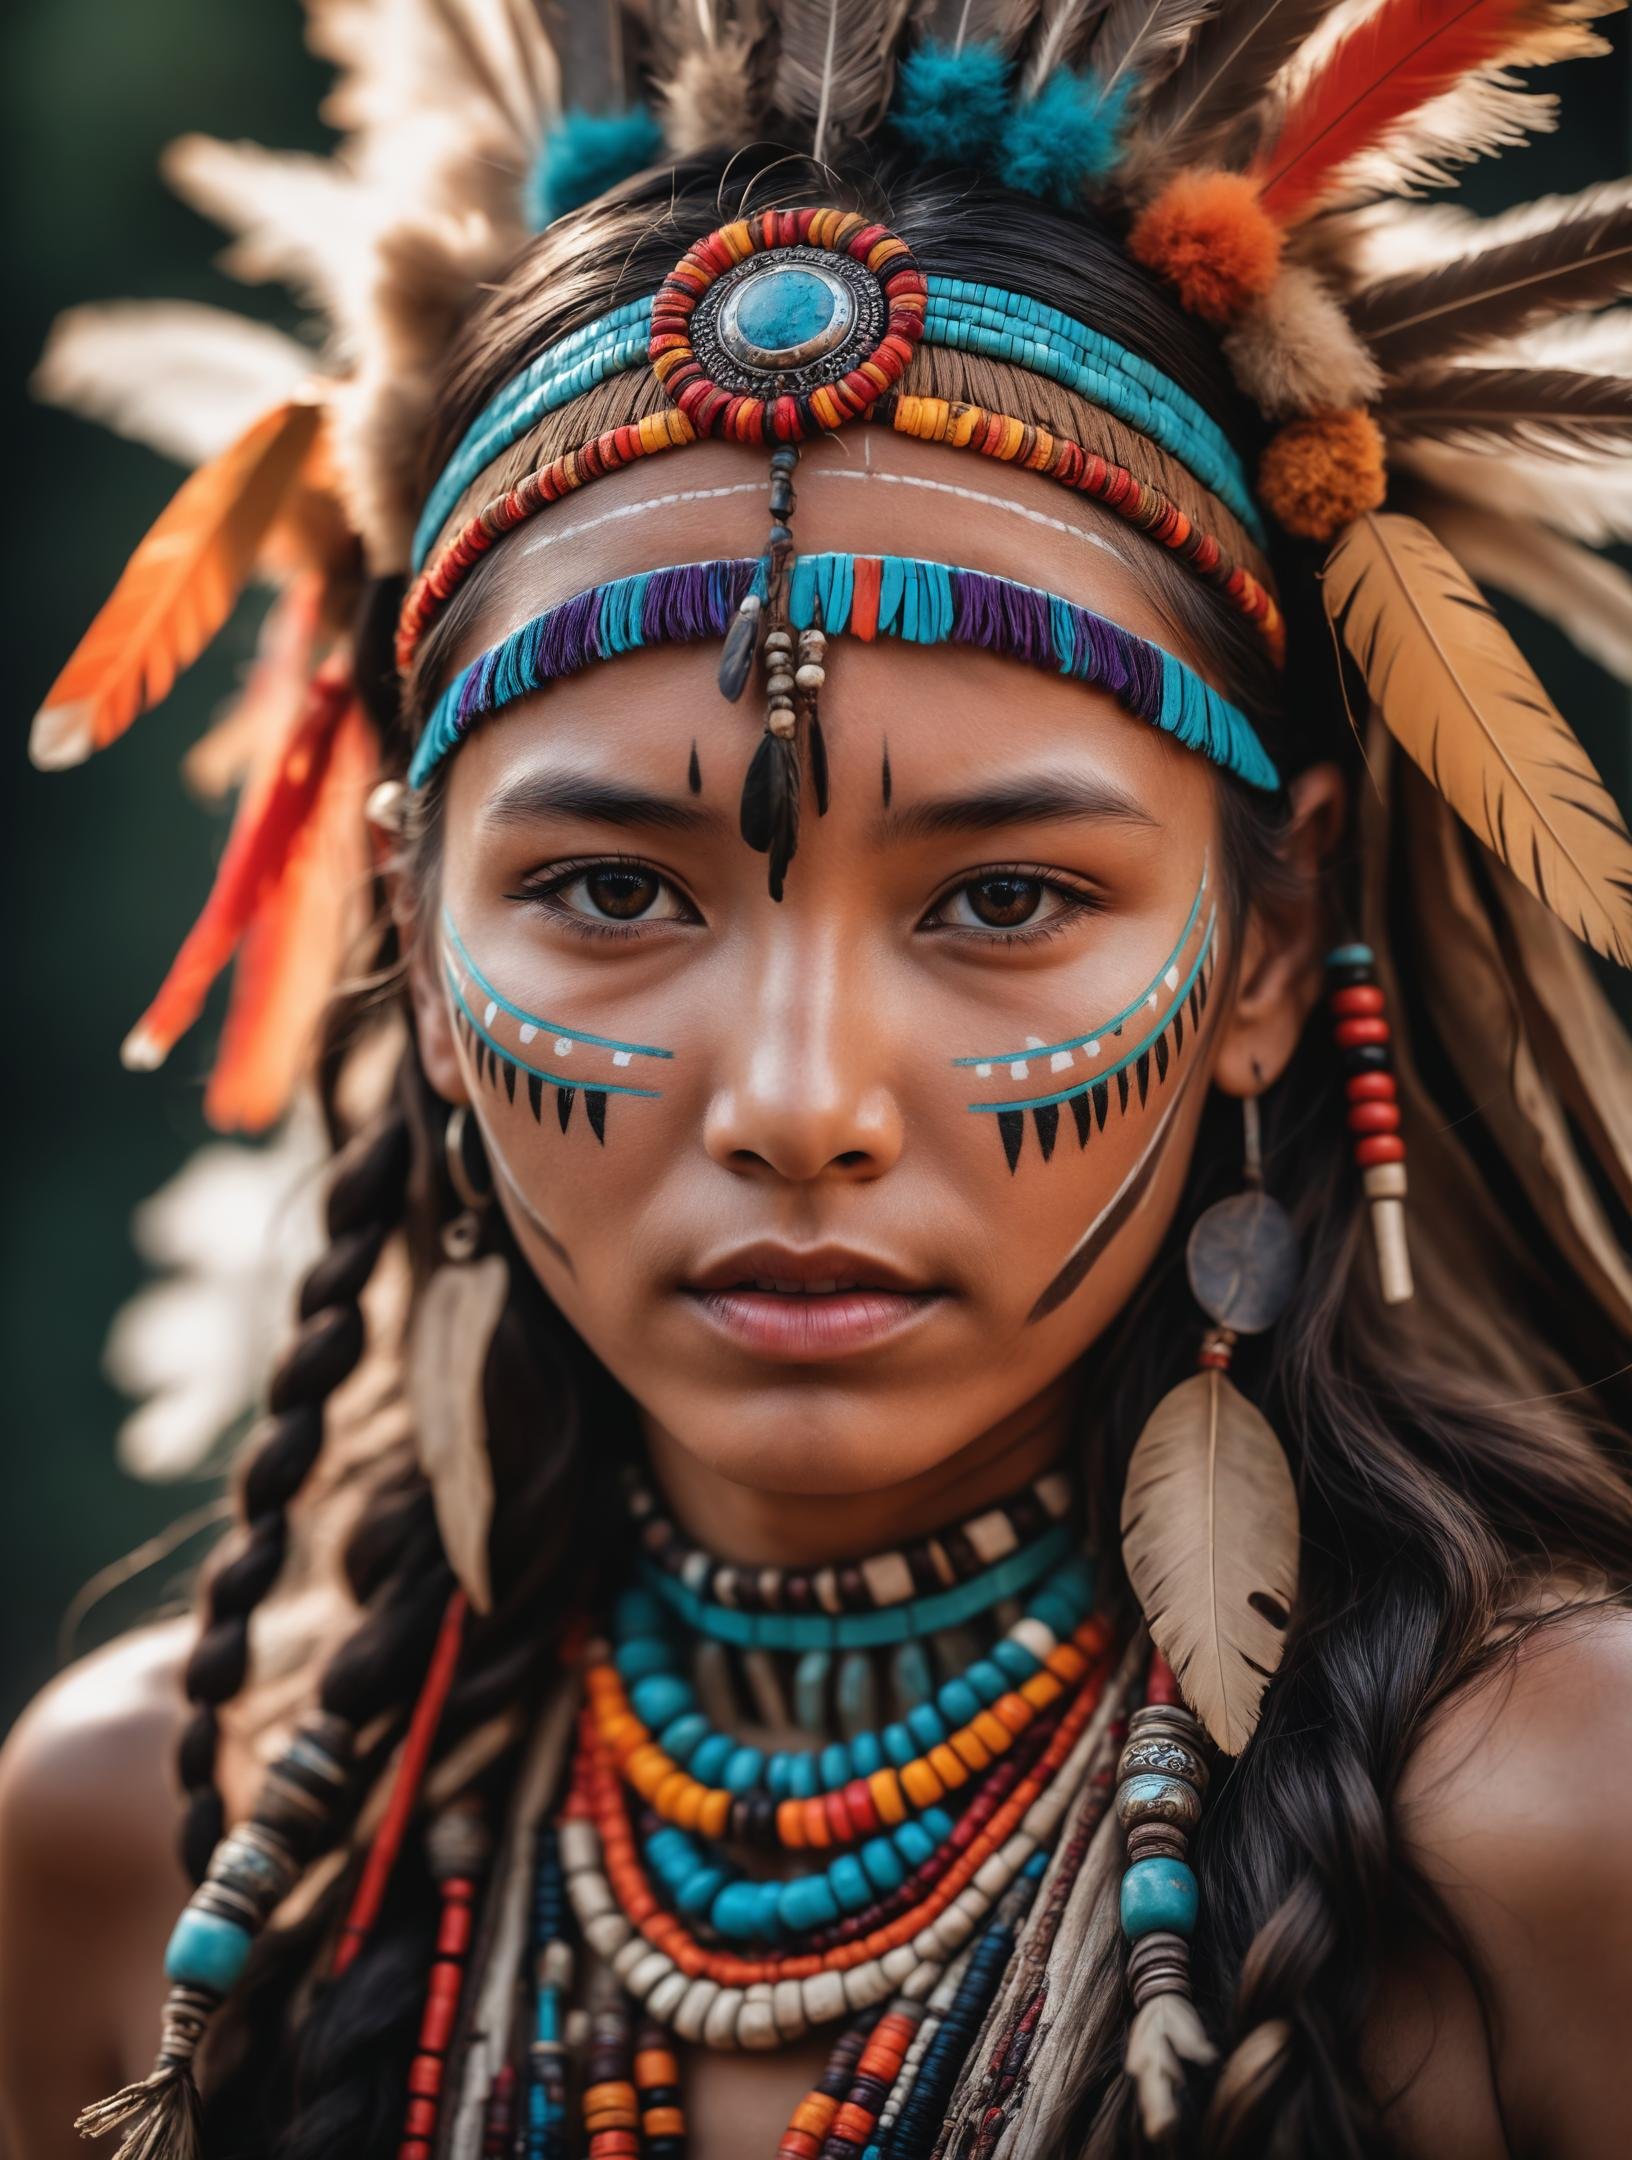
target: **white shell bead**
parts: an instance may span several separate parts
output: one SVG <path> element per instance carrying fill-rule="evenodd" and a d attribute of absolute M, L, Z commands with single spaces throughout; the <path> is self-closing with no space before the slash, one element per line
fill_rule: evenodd
<path fill-rule="evenodd" d="M 846 1971 L 841 1975 L 846 2003 L 851 2010 L 859 2012 L 884 1999 L 891 1991 L 891 1984 L 876 1961 Z"/>
<path fill-rule="evenodd" d="M 785 1980 L 775 1983 L 772 1992 L 772 2011 L 778 2032 L 784 2040 L 791 2041 L 801 2036 L 806 2029 L 801 1986 L 798 1981 Z"/>
<path fill-rule="evenodd" d="M 733 2048 L 737 2043 L 739 2021 L 745 2006 L 745 1997 L 740 1989 L 727 1987 L 722 1989 L 708 2010 L 703 2024 L 702 2039 L 705 2046 L 721 2049 Z"/>
<path fill-rule="evenodd" d="M 812 2023 L 825 2023 L 841 2015 L 846 2007 L 842 1976 L 836 1971 L 826 1971 L 805 1980 L 802 1985 L 806 2017 Z"/>
<path fill-rule="evenodd" d="M 563 1869 L 569 1876 L 598 1865 L 599 1858 L 599 1837 L 593 1825 L 580 1819 L 570 1819 L 562 1824 L 559 1831 L 559 1848 Z"/>
<path fill-rule="evenodd" d="M 986 1898 L 993 1899 L 1000 1895 L 1012 1879 L 1012 1873 L 1002 1853 L 998 1852 L 990 1855 L 973 1877 L 972 1886 Z"/>
<path fill-rule="evenodd" d="M 895 1946 L 880 1959 L 880 1968 L 892 1985 L 899 1986 L 917 1966 L 919 1959 L 909 1943 Z"/>
<path fill-rule="evenodd" d="M 1010 1640 L 1031 1653 L 1042 1666 L 1058 1646 L 1058 1639 L 1045 1623 L 1028 1616 L 1022 1620 L 1011 1632 Z"/>
<path fill-rule="evenodd" d="M 808 662 L 801 665 L 796 671 L 794 680 L 798 688 L 805 691 L 817 691 L 825 685 L 825 670 L 819 663 Z"/>
<path fill-rule="evenodd" d="M 919 1964 L 900 1988 L 900 1993 L 911 1999 L 922 2000 L 930 1994 L 941 1977 L 945 1961 L 937 1960 Z"/>
<path fill-rule="evenodd" d="M 693 1979 L 673 2016 L 673 2028 L 680 2038 L 693 2044 L 702 2040 L 706 2018 L 721 1990 L 719 1983 L 706 1978 Z"/>
<path fill-rule="evenodd" d="M 648 2000 L 651 1993 L 663 1980 L 674 1975 L 676 1970 L 672 1960 L 663 1952 L 654 1950 L 644 1959 L 637 1962 L 627 1974 L 628 1991 L 644 2002 Z"/>
<path fill-rule="evenodd" d="M 750 2001 L 745 2003 L 737 2022 L 736 2033 L 738 2043 L 742 2048 L 752 2050 L 766 2050 L 775 2048 L 780 2041 L 770 2002 Z"/>
<path fill-rule="evenodd" d="M 671 2021 L 690 1984 L 687 1976 L 675 1968 L 662 1978 L 646 1999 L 646 2007 L 653 2018 L 665 2025 Z"/>
<path fill-rule="evenodd" d="M 581 1922 L 587 1925 L 590 1920 L 617 1909 L 615 1898 L 606 1880 L 596 1871 L 583 1871 L 573 1878 L 570 1885 L 571 1900 L 575 1911 Z"/>
<path fill-rule="evenodd" d="M 600 1914 L 584 1925 L 584 1933 L 590 1945 L 601 1958 L 611 1960 L 628 1940 L 633 1931 L 629 1922 L 619 1913 Z"/>

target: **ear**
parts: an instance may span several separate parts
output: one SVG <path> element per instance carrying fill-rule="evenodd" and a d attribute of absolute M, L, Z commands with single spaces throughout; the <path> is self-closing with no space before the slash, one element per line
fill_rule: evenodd
<path fill-rule="evenodd" d="M 401 855 L 401 821 L 395 804 L 382 804 L 378 812 L 371 799 L 370 822 L 377 869 L 384 882 L 401 949 L 406 958 L 406 981 L 422 1067 L 434 1090 L 451 1105 L 468 1104 L 471 1099 L 441 967 L 431 908 L 421 904 L 424 897 L 408 874 Z"/>
<path fill-rule="evenodd" d="M 1279 851 L 1288 877 L 1285 892 L 1254 897 L 1245 919 L 1233 1004 L 1221 1033 L 1212 1078 L 1219 1090 L 1237 1098 L 1255 1097 L 1284 1073 L 1321 991 L 1326 924 L 1316 900 L 1323 865 L 1335 851 L 1346 821 L 1346 786 L 1337 765 L 1326 763 L 1308 768 L 1289 784 L 1290 817 Z"/>

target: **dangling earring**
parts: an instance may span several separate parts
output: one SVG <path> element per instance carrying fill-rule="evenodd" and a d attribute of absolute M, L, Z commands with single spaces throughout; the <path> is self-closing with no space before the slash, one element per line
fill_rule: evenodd
<path fill-rule="evenodd" d="M 1287 1211 L 1264 1190 L 1259 1102 L 1243 1102 L 1243 1192 L 1207 1208 L 1192 1228 L 1185 1255 L 1192 1294 L 1214 1324 L 1202 1338 L 1196 1374 L 1168 1393 L 1151 1414 L 1130 1457 L 1121 1517 L 1124 1562 L 1156 1647 L 1149 1704 L 1133 1717 L 1119 1768 L 1118 1817 L 1128 1843 L 1120 1904 L 1135 2011 L 1124 2053 L 1146 2136 L 1159 2141 L 1176 2125 L 1186 2063 L 1206 2063 L 1215 2053 L 1191 2001 L 1187 1945 L 1197 1917 L 1197 1885 L 1185 1858 L 1207 1783 L 1203 1730 L 1226 1755 L 1240 1754 L 1255 1728 L 1263 1689 L 1280 1660 L 1298 1577 L 1298 1501 L 1284 1453 L 1271 1427 L 1227 1377 L 1235 1342 L 1273 1326 L 1296 1286 L 1301 1258 Z"/>
<path fill-rule="evenodd" d="M 1385 995 L 1376 980 L 1375 956 L 1370 946 L 1351 942 L 1328 953 L 1329 1005 L 1334 1021 L 1334 1037 L 1343 1060 L 1347 1114 L 1353 1154 L 1368 1202 L 1383 1300 L 1390 1305 L 1409 1301 L 1415 1293 L 1406 1228 L 1406 1146 L 1402 1135 Z"/>
<path fill-rule="evenodd" d="M 419 1463 L 428 1484 L 445 1554 L 473 1609 L 484 1613 L 492 1607 L 488 1544 L 494 1497 L 487 1433 L 484 1382 L 490 1346 L 509 1294 L 509 1268 L 502 1252 L 476 1257 L 493 1195 L 491 1179 L 472 1168 L 471 1143 L 480 1151 L 480 1135 L 465 1105 L 450 1112 L 444 1137 L 447 1174 L 463 1210 L 442 1230 L 441 1243 L 448 1262 L 435 1270 L 415 1306 L 409 1358 L 409 1385 Z"/>
<path fill-rule="evenodd" d="M 1251 1097 L 1244 1104 L 1244 1191 L 1205 1210 L 1192 1229 L 1185 1258 L 1192 1294 L 1214 1323 L 1201 1340 L 1199 1372 L 1163 1397 L 1144 1427 L 1130 1460 L 1122 1507 L 1123 1560 L 1154 1640 L 1214 1742 L 1230 1756 L 1240 1753 L 1255 1727 L 1262 1690 L 1279 1662 L 1297 1580 L 1299 1529 L 1297 1493 L 1274 1430 L 1227 1377 L 1236 1340 L 1271 1328 L 1296 1288 L 1301 1258 L 1287 1211 L 1263 1189 L 1259 1103 Z"/>

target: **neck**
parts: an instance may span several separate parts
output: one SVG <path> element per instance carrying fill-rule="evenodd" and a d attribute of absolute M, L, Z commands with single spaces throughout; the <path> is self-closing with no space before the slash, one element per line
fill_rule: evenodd
<path fill-rule="evenodd" d="M 1073 1393 L 1064 1375 L 1032 1400 L 916 1478 L 882 1489 L 822 1495 L 776 1493 L 739 1483 L 708 1467 L 663 1428 L 647 1422 L 644 1440 L 650 1468 L 680 1529 L 717 1558 L 735 1565 L 809 1567 L 866 1555 L 930 1533 L 1021 1488 L 1061 1461 L 1068 1436 Z"/>

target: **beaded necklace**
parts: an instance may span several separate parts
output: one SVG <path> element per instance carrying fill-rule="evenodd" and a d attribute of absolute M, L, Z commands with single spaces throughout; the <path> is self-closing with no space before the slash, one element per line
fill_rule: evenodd
<path fill-rule="evenodd" d="M 479 2152 L 508 2160 L 680 2160 L 688 2148 L 678 2045 L 774 2050 L 824 2026 L 835 2030 L 826 2070 L 793 2107 L 773 2160 L 928 2160 L 1021 1944 L 1056 1919 L 1106 1806 L 1125 1727 L 1127 1664 L 1095 1599 L 1095 1568 L 1071 1542 L 1068 1487 L 1050 1478 L 936 1537 L 838 1569 L 733 1570 L 689 1544 L 638 1480 L 628 1496 L 642 1549 L 639 1578 L 623 1590 L 583 1657 L 582 1694 L 564 1800 L 515 1846 L 529 1877 L 525 1957 L 505 1989 L 520 2006 L 504 2061 L 491 2061 L 457 2138 L 438 2117 L 477 1889 L 470 1842 L 432 1825 L 445 1911 L 408 2102 L 403 2160 Z M 786 1703 L 776 1655 L 886 1665 L 871 1691 L 898 1714 L 837 1735 L 828 1691 L 801 1744 L 747 1730 L 730 1702 Z M 820 1622 L 826 1647 L 711 1635 L 718 1616 Z M 1029 2046 L 1036 2008 L 1004 2045 L 1015 2079 Z M 885 1615 L 906 1630 L 899 1641 L 850 1631 Z M 720 1657 L 738 1664 L 730 1690 L 721 1687 Z"/>

